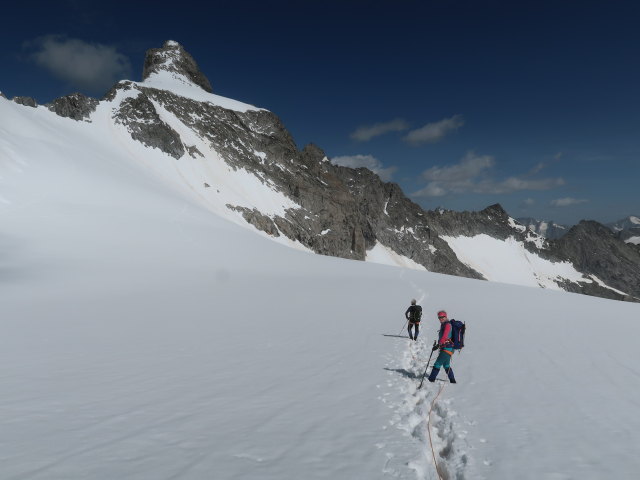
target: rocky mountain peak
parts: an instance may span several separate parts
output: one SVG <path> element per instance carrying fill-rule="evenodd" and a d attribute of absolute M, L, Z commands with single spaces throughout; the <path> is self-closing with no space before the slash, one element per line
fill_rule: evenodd
<path fill-rule="evenodd" d="M 581 220 L 580 222 L 569 230 L 569 234 L 574 237 L 580 235 L 595 235 L 607 237 L 614 237 L 610 229 L 596 221 L 590 220 Z"/>
<path fill-rule="evenodd" d="M 496 203 L 487 207 L 481 211 L 481 213 L 493 216 L 499 218 L 507 219 L 509 216 L 507 212 L 503 208 L 500 204 Z"/>
<path fill-rule="evenodd" d="M 200 87 L 211 94 L 212 88 L 210 83 L 206 76 L 201 72 L 196 62 L 190 54 L 185 50 L 181 44 L 172 40 L 168 40 L 164 44 L 162 48 L 148 49 L 146 54 L 143 71 L 143 81 L 147 80 L 151 75 L 166 72 L 184 77 L 190 82 Z"/>

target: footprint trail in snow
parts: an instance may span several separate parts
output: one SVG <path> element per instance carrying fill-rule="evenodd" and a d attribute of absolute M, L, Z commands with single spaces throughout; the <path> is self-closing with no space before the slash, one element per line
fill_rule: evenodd
<path fill-rule="evenodd" d="M 393 406 L 394 412 L 390 421 L 391 426 L 403 431 L 402 440 L 396 445 L 386 445 L 388 453 L 384 473 L 386 478 L 402 478 L 458 480 L 465 480 L 465 472 L 468 460 L 466 452 L 467 446 L 464 432 L 461 427 L 457 429 L 456 414 L 452 407 L 455 386 L 439 381 L 432 384 L 426 381 L 421 389 L 417 389 L 431 351 L 430 347 L 422 338 L 415 342 L 408 340 L 399 340 L 386 365 L 389 375 L 387 386 L 399 392 L 398 401 Z M 434 465 L 434 455 L 438 464 L 437 470 Z M 431 430 L 431 443 L 429 437 L 429 423 Z"/>

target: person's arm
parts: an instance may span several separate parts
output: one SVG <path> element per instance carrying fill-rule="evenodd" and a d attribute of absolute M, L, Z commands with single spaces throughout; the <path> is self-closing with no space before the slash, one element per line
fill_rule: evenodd
<path fill-rule="evenodd" d="M 449 333 L 451 332 L 451 327 L 450 323 L 446 323 L 444 329 L 443 328 L 443 333 L 439 341 L 439 345 L 443 346 L 444 345 L 445 345 L 449 337 Z"/>
<path fill-rule="evenodd" d="M 409 313 L 411 309 L 411 307 L 410 307 L 406 310 L 405 315 L 406 319 L 409 320 L 410 316 L 409 318 Z"/>

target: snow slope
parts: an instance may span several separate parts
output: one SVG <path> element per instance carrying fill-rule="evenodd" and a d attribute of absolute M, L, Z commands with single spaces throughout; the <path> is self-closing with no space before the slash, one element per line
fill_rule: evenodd
<path fill-rule="evenodd" d="M 443 236 L 458 258 L 464 263 L 484 275 L 488 280 L 526 286 L 538 287 L 561 290 L 557 282 L 561 282 L 565 279 L 590 283 L 594 281 L 576 270 L 570 262 L 552 262 L 528 251 L 523 244 L 512 237 L 505 240 L 497 239 L 485 234 L 470 237 L 464 236 L 457 237 Z M 603 287 L 611 288 L 600 282 Z"/>
<path fill-rule="evenodd" d="M 640 333 L 640 306 L 567 293 L 477 281 L 412 270 L 314 255 L 281 246 L 229 221 L 198 193 L 169 180 L 185 172 L 171 169 L 167 157 L 139 148 L 118 131 L 105 138 L 98 110 L 91 125 L 60 118 L 44 110 L 18 106 L 0 98 L 0 301 L 3 307 L 0 341 L 0 467 L 2 479 L 290 479 L 433 479 L 438 478 L 429 444 L 430 432 L 441 478 L 488 479 L 635 478 L 638 472 L 640 356 L 634 340 Z M 443 308 L 469 325 L 468 347 L 453 359 L 458 385 L 438 383 L 416 390 L 436 329 L 435 312 Z M 403 332 L 403 313 L 414 296 L 425 308 L 421 340 L 412 346 Z"/>

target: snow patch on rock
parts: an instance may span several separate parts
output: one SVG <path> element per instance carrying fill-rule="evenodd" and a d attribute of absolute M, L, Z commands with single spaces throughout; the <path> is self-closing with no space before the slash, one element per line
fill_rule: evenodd
<path fill-rule="evenodd" d="M 562 262 L 554 263 L 528 251 L 522 242 L 515 240 L 512 236 L 503 241 L 484 234 L 471 237 L 454 237 L 442 236 L 456 254 L 461 261 L 484 275 L 488 280 L 512 284 L 561 290 L 557 282 L 564 280 L 590 282 L 568 262 Z"/>

